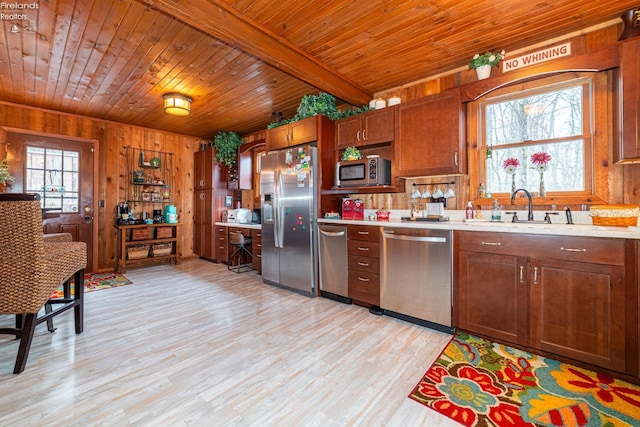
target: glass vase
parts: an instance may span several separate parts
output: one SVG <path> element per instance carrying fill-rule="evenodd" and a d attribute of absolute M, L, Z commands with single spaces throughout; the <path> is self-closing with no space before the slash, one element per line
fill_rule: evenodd
<path fill-rule="evenodd" d="M 516 189 L 516 184 L 515 173 L 513 173 L 512 175 L 511 192 L 510 194 L 512 198 L 514 194 Z"/>
<path fill-rule="evenodd" d="M 539 197 L 545 197 L 546 195 L 546 191 L 544 183 L 544 173 L 542 172 L 540 172 L 540 180 L 539 193 Z"/>

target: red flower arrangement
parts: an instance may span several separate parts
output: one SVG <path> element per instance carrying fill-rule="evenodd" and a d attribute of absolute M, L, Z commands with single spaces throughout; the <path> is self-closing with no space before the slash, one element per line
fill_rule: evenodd
<path fill-rule="evenodd" d="M 535 170 L 536 169 L 541 172 L 544 172 L 547 166 L 551 160 L 551 156 L 545 152 L 536 152 L 531 155 L 530 160 L 533 165 Z"/>
<path fill-rule="evenodd" d="M 519 160 L 514 157 L 513 157 L 506 159 L 503 163 L 503 167 L 507 173 L 511 174 L 515 174 L 516 170 L 520 164 Z"/>

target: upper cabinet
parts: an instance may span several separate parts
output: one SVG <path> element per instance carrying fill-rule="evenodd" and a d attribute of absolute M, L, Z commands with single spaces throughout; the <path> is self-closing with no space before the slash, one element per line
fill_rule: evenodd
<path fill-rule="evenodd" d="M 620 44 L 620 64 L 617 94 L 619 98 L 617 128 L 617 135 L 614 141 L 614 163 L 631 163 L 640 162 L 640 42 L 640 37 L 625 41 Z"/>
<path fill-rule="evenodd" d="M 460 92 L 458 88 L 440 93 L 398 105 L 394 147 L 396 176 L 401 177 L 467 173 L 467 167 L 465 145 L 465 122 Z"/>
<path fill-rule="evenodd" d="M 317 118 L 314 116 L 267 130 L 266 139 L 266 150 L 270 151 L 317 141 Z"/>
<path fill-rule="evenodd" d="M 342 119 L 336 122 L 336 143 L 337 149 L 343 149 L 349 146 L 363 146 L 389 142 L 393 141 L 395 137 L 394 107 L 389 107 L 383 109 L 375 110 Z"/>
<path fill-rule="evenodd" d="M 194 157 L 194 186 L 196 190 L 213 188 L 213 184 L 215 163 L 215 148 L 209 147 L 203 150 L 195 152 Z"/>

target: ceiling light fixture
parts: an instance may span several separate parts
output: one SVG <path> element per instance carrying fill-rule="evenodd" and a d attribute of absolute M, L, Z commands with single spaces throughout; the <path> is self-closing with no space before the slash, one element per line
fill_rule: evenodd
<path fill-rule="evenodd" d="M 19 32 L 20 30 L 20 28 L 15 23 L 11 25 L 10 29 L 10 33 L 15 34 Z"/>
<path fill-rule="evenodd" d="M 191 111 L 191 107 L 192 99 L 184 95 L 177 93 L 169 93 L 164 95 L 163 96 L 164 104 L 164 108 L 165 112 L 172 115 L 183 116 L 189 115 Z"/>

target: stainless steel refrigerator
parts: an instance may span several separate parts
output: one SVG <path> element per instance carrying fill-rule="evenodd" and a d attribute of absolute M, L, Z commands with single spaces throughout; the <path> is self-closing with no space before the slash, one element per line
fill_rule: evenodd
<path fill-rule="evenodd" d="M 263 282 L 287 288 L 309 296 L 315 296 L 317 292 L 317 245 L 316 224 L 317 202 L 317 171 L 318 155 L 317 148 L 312 146 L 302 146 L 268 153 L 262 158 L 260 167 L 262 240 L 262 270 Z"/>

